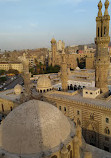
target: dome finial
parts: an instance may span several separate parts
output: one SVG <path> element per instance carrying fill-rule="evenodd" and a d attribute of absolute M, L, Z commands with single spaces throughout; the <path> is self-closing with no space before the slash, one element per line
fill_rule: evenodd
<path fill-rule="evenodd" d="M 108 10 L 109 4 L 109 0 L 106 0 L 104 6 L 105 4 L 105 10 L 104 15 L 109 15 Z"/>
<path fill-rule="evenodd" d="M 100 0 L 98 4 L 98 9 L 99 9 L 98 13 L 98 17 L 101 17 L 102 15 L 102 10 L 101 12 L 102 7 L 102 3 L 101 0 Z"/>

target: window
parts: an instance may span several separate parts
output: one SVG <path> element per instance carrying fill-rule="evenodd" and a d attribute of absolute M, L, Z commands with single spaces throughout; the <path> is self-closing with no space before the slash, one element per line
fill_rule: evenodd
<path fill-rule="evenodd" d="M 91 95 L 94 93 L 90 92 Z"/>
<path fill-rule="evenodd" d="M 77 111 L 77 115 L 81 114 L 80 113 L 80 111 Z"/>
<path fill-rule="evenodd" d="M 94 113 L 90 114 L 90 119 L 93 120 L 94 120 L 94 114 L 92 114 Z"/>
<path fill-rule="evenodd" d="M 104 131 L 106 135 L 107 133 L 109 136 L 110 132 L 110 131 L 108 127 L 106 127 Z"/>
<path fill-rule="evenodd" d="M 64 111 L 66 112 L 66 107 L 64 107 Z"/>
<path fill-rule="evenodd" d="M 104 27 L 104 37 L 106 34 L 106 27 Z"/>
<path fill-rule="evenodd" d="M 59 106 L 59 110 L 61 110 L 61 106 Z"/>
<path fill-rule="evenodd" d="M 88 92 L 85 93 L 88 94 Z"/>
<path fill-rule="evenodd" d="M 106 123 L 109 123 L 109 118 L 106 118 Z"/>

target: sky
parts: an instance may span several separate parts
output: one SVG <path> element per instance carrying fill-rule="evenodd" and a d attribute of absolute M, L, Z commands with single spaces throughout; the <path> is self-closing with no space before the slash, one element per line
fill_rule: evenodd
<path fill-rule="evenodd" d="M 100 0 L 0 0 L 0 49 L 4 50 L 25 49 L 33 49 L 43 47 L 50 47 L 50 40 L 54 37 L 58 42 L 58 40 L 62 40 L 64 41 L 66 45 L 76 45 L 80 44 L 93 43 L 96 33 L 96 21 L 95 21 L 98 11 L 97 5 L 99 1 Z M 109 13 L 111 13 L 111 5 L 109 8 Z M 104 12 L 104 4 L 103 6 L 103 14 Z M 103 4 L 105 0 L 102 0 Z M 110 28 L 111 30 L 111 25 Z"/>

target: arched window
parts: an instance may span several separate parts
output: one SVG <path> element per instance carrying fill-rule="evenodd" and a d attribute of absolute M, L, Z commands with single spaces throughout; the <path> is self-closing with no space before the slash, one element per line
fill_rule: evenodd
<path fill-rule="evenodd" d="M 110 133 L 110 131 L 108 127 L 106 127 L 104 131 L 105 133 L 109 135 Z"/>
<path fill-rule="evenodd" d="M 11 105 L 10 109 L 12 112 L 13 109 Z"/>
<path fill-rule="evenodd" d="M 104 37 L 106 34 L 106 27 L 104 27 Z"/>

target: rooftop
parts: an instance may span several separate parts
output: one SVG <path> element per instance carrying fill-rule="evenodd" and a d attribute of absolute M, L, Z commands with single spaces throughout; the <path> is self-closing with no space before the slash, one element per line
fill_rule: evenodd
<path fill-rule="evenodd" d="M 95 91 L 100 89 L 101 88 L 93 87 L 88 87 L 83 89 L 88 90 Z"/>
<path fill-rule="evenodd" d="M 12 101 L 16 101 L 16 100 L 20 99 L 20 95 L 16 95 L 14 92 L 14 89 L 10 89 L 10 90 L 1 91 L 0 94 L 0 98 Z"/>
<path fill-rule="evenodd" d="M 44 95 L 54 98 L 56 98 L 61 99 L 73 102 L 73 101 L 76 102 L 83 104 L 82 103 L 89 105 L 88 104 L 93 106 L 94 105 L 98 107 L 99 108 L 106 108 L 110 110 L 111 110 L 111 100 L 109 99 L 108 101 L 100 99 L 95 99 L 87 98 L 83 98 L 82 93 L 76 93 L 72 95 L 71 95 L 67 92 L 63 93 L 65 92 L 60 92 L 58 93 L 57 91 L 54 91 L 50 92 Z"/>

